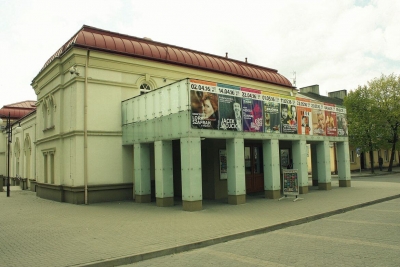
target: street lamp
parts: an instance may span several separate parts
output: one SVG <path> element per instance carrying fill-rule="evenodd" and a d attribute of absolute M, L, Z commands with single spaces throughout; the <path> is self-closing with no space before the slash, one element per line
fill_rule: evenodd
<path fill-rule="evenodd" d="M 7 156 L 7 197 L 11 196 L 10 195 L 10 143 L 12 143 L 12 126 L 10 118 L 10 111 L 7 118 L 7 120 L 6 125 L 4 129 L 6 131 L 8 143 L 7 148 L 8 155 Z M 22 129 L 19 125 L 17 128 L 16 126 L 16 132 L 19 133 L 23 130 Z M 0 117 L 0 126 L 3 122 L 3 121 Z"/>

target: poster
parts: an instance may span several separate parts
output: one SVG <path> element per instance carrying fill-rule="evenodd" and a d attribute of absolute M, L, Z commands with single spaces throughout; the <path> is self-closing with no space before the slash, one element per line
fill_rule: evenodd
<path fill-rule="evenodd" d="M 299 195 L 299 189 L 298 180 L 297 169 L 291 169 L 289 170 L 283 170 L 283 193 L 285 196 L 288 195 Z"/>
<path fill-rule="evenodd" d="M 221 130 L 238 131 L 242 131 L 242 99 L 238 96 L 240 96 L 240 88 L 235 86 L 228 85 L 222 84 L 218 84 L 217 87 L 219 95 L 218 94 L 219 106 L 219 118 L 218 129 Z"/>
<path fill-rule="evenodd" d="M 322 103 L 320 102 L 311 102 L 312 112 L 312 125 L 313 135 L 316 135 L 325 136 L 325 113 L 323 109 L 324 108 Z"/>
<path fill-rule="evenodd" d="M 311 101 L 307 99 L 297 98 L 296 97 L 298 124 L 298 134 L 305 135 L 312 135 L 312 125 L 311 106 Z"/>
<path fill-rule="evenodd" d="M 218 95 L 216 89 L 216 83 L 196 80 L 190 80 L 190 84 L 191 118 L 191 122 L 192 128 L 207 129 L 218 129 Z"/>
<path fill-rule="evenodd" d="M 263 93 L 262 97 L 264 105 L 264 131 L 267 133 L 280 133 L 280 103 L 280 99 L 279 95 L 267 95 Z"/>
<path fill-rule="evenodd" d="M 297 134 L 297 108 L 295 104 L 295 98 L 293 97 L 290 98 L 288 97 L 285 98 L 281 97 L 281 108 L 280 106 L 281 112 L 281 133 L 284 133 Z"/>
<path fill-rule="evenodd" d="M 227 179 L 227 160 L 226 151 L 225 149 L 221 149 L 219 150 L 220 166 L 220 179 L 222 180 Z"/>
<path fill-rule="evenodd" d="M 262 98 L 259 90 L 250 89 L 246 88 L 241 88 L 243 98 L 242 100 L 243 120 L 242 118 L 243 124 L 243 131 L 248 132 L 263 132 L 263 109 L 262 100 L 256 100 Z"/>
<path fill-rule="evenodd" d="M 286 169 L 289 163 L 289 150 L 287 149 L 281 149 L 280 152 L 280 160 L 281 168 L 282 168 Z"/>
<path fill-rule="evenodd" d="M 346 110 L 345 108 L 340 106 L 336 106 L 336 110 L 337 126 L 337 135 L 340 137 L 347 137 L 348 135 L 347 119 L 346 114 Z"/>
<path fill-rule="evenodd" d="M 333 104 L 328 103 L 324 103 L 325 116 L 325 120 L 326 136 L 337 136 L 337 121 L 335 109 L 335 105 Z"/>

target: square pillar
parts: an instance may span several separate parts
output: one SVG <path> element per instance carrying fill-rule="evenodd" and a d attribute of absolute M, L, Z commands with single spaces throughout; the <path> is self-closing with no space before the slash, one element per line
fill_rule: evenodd
<path fill-rule="evenodd" d="M 337 159 L 338 171 L 339 183 L 339 187 L 351 187 L 351 179 L 350 164 L 349 149 L 349 145 L 347 141 L 345 142 L 337 142 Z"/>
<path fill-rule="evenodd" d="M 271 199 L 276 199 L 281 197 L 280 189 L 280 170 L 279 155 L 279 140 L 263 140 L 263 152 L 264 158 L 263 156 L 264 172 L 264 183 L 265 197 Z"/>
<path fill-rule="evenodd" d="M 172 141 L 155 141 L 154 144 L 155 170 L 155 186 L 156 202 L 157 206 L 163 207 L 168 206 L 173 206 L 174 204 L 173 174 L 173 164 L 172 157 L 173 159 L 172 148 Z"/>
<path fill-rule="evenodd" d="M 134 178 L 135 198 L 136 202 L 141 203 L 151 202 L 151 198 L 150 163 L 150 149 L 149 144 L 142 143 L 140 144 L 134 144 Z"/>
<path fill-rule="evenodd" d="M 188 211 L 196 211 L 202 209 L 202 179 L 201 156 L 201 141 L 199 137 L 186 137 L 180 139 L 181 149 L 181 158 L 182 180 L 182 190 L 183 210 Z"/>
<path fill-rule="evenodd" d="M 293 169 L 297 169 L 298 171 L 299 194 L 304 194 L 308 193 L 308 177 L 307 156 L 307 145 L 305 140 L 301 140 L 299 141 L 294 141 L 293 140 L 292 145 Z"/>
<path fill-rule="evenodd" d="M 331 181 L 330 160 L 330 152 L 329 141 L 322 141 L 317 144 L 316 148 L 317 152 L 317 156 L 318 182 L 318 186 L 320 190 L 330 190 L 331 188 Z"/>
<path fill-rule="evenodd" d="M 311 167 L 312 179 L 312 186 L 318 186 L 318 169 L 317 150 L 317 146 L 316 144 L 312 144 L 310 145 L 311 151 L 311 161 L 312 169 Z"/>
<path fill-rule="evenodd" d="M 227 163 L 227 171 L 228 203 L 236 205 L 240 204 L 244 204 L 246 201 L 246 192 L 245 177 L 244 154 L 244 140 L 240 138 L 236 138 L 232 139 L 226 139 Z"/>

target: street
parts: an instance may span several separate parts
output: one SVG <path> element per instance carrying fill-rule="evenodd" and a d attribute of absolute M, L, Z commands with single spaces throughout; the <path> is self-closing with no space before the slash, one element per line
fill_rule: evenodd
<path fill-rule="evenodd" d="M 400 199 L 393 200 L 358 209 L 289 228 L 232 241 L 183 253 L 162 257 L 124 266 L 222 266 L 345 266 L 400 266 Z"/>

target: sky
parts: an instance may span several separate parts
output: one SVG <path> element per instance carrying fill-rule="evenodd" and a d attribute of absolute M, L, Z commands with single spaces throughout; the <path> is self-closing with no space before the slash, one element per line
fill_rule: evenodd
<path fill-rule="evenodd" d="M 2 54 L 0 68 L 0 108 L 5 105 L 28 100 L 36 100 L 36 95 L 31 86 L 32 81 L 48 59 L 84 25 L 86 25 L 137 37 L 148 37 L 156 41 L 217 55 L 224 56 L 227 51 L 229 58 L 244 61 L 246 57 L 250 63 L 275 69 L 293 83 L 295 77 L 297 88 L 318 84 L 322 95 L 339 90 L 353 90 L 380 75 L 400 74 L 400 1 L 396 0 L 252 0 L 200 0 L 160 0 L 132 1 L 118 0 L 70 0 L 66 1 L 48 0 L 0 0 L 0 50 Z"/>

